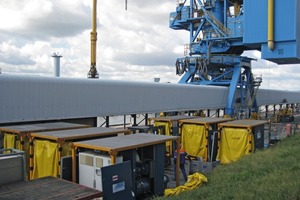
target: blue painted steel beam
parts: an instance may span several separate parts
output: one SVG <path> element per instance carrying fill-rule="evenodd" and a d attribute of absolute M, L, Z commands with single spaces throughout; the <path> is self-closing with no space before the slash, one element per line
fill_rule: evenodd
<path fill-rule="evenodd" d="M 240 75 L 241 67 L 239 64 L 237 67 L 236 65 L 234 69 L 233 70 L 233 75 L 230 83 L 228 97 L 227 106 L 225 110 L 225 113 L 230 116 L 233 116 L 234 112 L 234 105 L 236 93 L 237 87 L 240 79 Z"/>

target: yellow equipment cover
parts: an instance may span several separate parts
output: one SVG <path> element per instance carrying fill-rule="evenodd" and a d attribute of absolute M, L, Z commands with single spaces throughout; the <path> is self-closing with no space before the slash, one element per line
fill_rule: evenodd
<path fill-rule="evenodd" d="M 72 155 L 72 149 L 70 145 L 71 141 L 67 142 L 66 141 L 63 145 L 62 152 L 62 156 L 67 156 Z"/>
<path fill-rule="evenodd" d="M 188 180 L 185 184 L 172 189 L 165 189 L 164 194 L 164 196 L 170 196 L 177 195 L 182 192 L 192 190 L 199 186 L 201 186 L 204 181 L 204 183 L 208 182 L 208 179 L 202 174 L 197 172 L 193 174 L 188 176 Z"/>
<path fill-rule="evenodd" d="M 207 161 L 207 156 L 208 152 L 207 147 L 207 135 L 206 130 L 204 125 L 188 124 L 183 124 L 182 127 L 181 137 L 184 150 L 185 150 L 188 155 L 198 157 L 202 157 L 203 161 Z"/>
<path fill-rule="evenodd" d="M 165 128 L 165 135 L 170 135 L 170 128 L 171 126 L 169 122 L 161 121 L 155 121 L 154 124 L 154 126 L 164 126 Z"/>
<path fill-rule="evenodd" d="M 56 177 L 59 175 L 58 168 L 59 154 L 59 150 L 58 152 L 59 147 L 58 143 L 49 141 L 47 140 L 34 140 L 34 160 L 33 175 L 32 179 L 39 178 L 47 176 L 52 176 Z M 62 156 L 66 156 L 71 155 L 72 151 L 71 147 L 69 146 L 70 142 L 66 142 L 63 144 L 62 151 Z"/>
<path fill-rule="evenodd" d="M 161 121 L 155 121 L 154 124 L 154 126 L 164 126 L 165 128 L 165 135 L 170 135 L 170 132 L 171 126 L 169 122 Z M 172 154 L 172 143 L 173 142 L 169 141 L 167 142 L 166 143 L 166 150 L 167 152 Z"/>
<path fill-rule="evenodd" d="M 48 176 L 52 176 L 57 177 L 58 171 L 58 143 L 53 142 L 45 140 L 35 140 L 34 143 L 34 154 L 33 171 L 33 175 L 32 179 L 40 178 L 43 177 Z"/>
<path fill-rule="evenodd" d="M 4 133 L 4 149 L 12 148 L 19 149 L 20 149 L 20 141 L 15 138 L 17 137 L 14 133 L 10 134 L 12 133 Z"/>
<path fill-rule="evenodd" d="M 220 159 L 220 163 L 222 164 L 226 164 L 239 160 L 242 156 L 250 154 L 253 151 L 254 147 L 254 140 L 252 132 L 244 128 L 230 128 L 224 127 L 222 130 L 220 142 L 220 147 L 218 153 L 218 158 Z"/>

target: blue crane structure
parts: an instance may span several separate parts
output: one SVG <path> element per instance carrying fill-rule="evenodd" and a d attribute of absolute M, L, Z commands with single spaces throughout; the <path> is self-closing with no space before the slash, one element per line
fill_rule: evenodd
<path fill-rule="evenodd" d="M 229 91 L 225 113 L 230 116 L 236 116 L 240 118 L 243 116 L 248 117 L 251 112 L 257 112 L 256 92 L 262 81 L 262 76 L 255 77 L 252 72 L 251 63 L 253 59 L 246 57 L 240 55 L 246 50 L 257 50 L 261 51 L 261 58 L 280 64 L 291 64 L 300 62 L 300 28 L 299 19 L 300 2 L 296 0 L 289 0 L 288 2 L 284 0 L 178 0 L 175 12 L 170 13 L 170 28 L 177 30 L 184 30 L 189 31 L 189 44 L 185 46 L 185 56 L 176 60 L 176 74 L 182 76 L 179 83 L 183 84 L 210 85 L 225 86 L 229 87 Z"/>

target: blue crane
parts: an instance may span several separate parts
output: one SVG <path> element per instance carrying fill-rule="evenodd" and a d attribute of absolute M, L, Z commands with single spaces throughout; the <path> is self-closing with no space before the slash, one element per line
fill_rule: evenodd
<path fill-rule="evenodd" d="M 189 44 L 185 46 L 185 56 L 176 60 L 176 74 L 181 76 L 179 83 L 184 84 L 226 86 L 229 87 L 227 106 L 225 109 L 225 114 L 231 116 L 243 117 L 248 117 L 251 112 L 257 112 L 256 92 L 262 81 L 262 76 L 255 77 L 252 72 L 251 63 L 253 59 L 246 57 L 240 55 L 246 50 L 259 50 L 262 54 L 262 58 L 281 64 L 299 63 L 300 59 L 300 47 L 299 42 L 300 30 L 297 16 L 299 15 L 300 3 L 296 0 L 292 0 L 288 3 L 283 0 L 178 0 L 175 12 L 170 13 L 170 28 L 177 30 L 184 30 L 189 31 Z"/>

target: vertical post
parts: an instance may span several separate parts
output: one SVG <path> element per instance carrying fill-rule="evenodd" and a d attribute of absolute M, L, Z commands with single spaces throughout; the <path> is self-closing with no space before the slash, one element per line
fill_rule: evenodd
<path fill-rule="evenodd" d="M 58 143 L 58 161 L 57 165 L 58 163 L 57 168 L 57 170 L 58 174 L 57 172 L 56 177 L 60 177 L 60 167 L 62 163 L 61 162 L 63 147 L 64 140 L 63 142 L 63 140 L 59 140 Z"/>
<path fill-rule="evenodd" d="M 136 118 L 136 114 L 132 114 L 131 116 L 133 119 L 133 125 L 131 126 L 137 126 L 138 125 L 137 122 Z"/>
<path fill-rule="evenodd" d="M 233 70 L 233 74 L 232 78 L 230 82 L 228 98 L 227 102 L 227 106 L 225 112 L 225 114 L 231 116 L 231 118 L 234 114 L 234 113 L 235 95 L 238 83 L 240 78 L 241 67 L 240 63 L 239 65 L 235 65 Z"/>
<path fill-rule="evenodd" d="M 97 34 L 96 30 L 97 28 L 97 0 L 93 0 L 93 6 L 92 10 L 93 8 L 92 15 L 92 23 L 91 40 L 91 65 L 96 65 L 96 50 Z"/>
<path fill-rule="evenodd" d="M 206 123 L 205 128 L 205 137 L 207 138 L 205 144 L 206 142 L 205 149 L 205 155 L 203 159 L 206 163 L 211 156 L 209 150 L 209 127 Z M 212 162 L 211 159 L 210 162 Z"/>
<path fill-rule="evenodd" d="M 21 133 L 19 134 L 20 142 L 20 150 L 24 151 L 24 146 L 25 140 L 24 139 L 26 136 L 26 134 Z M 14 146 L 16 147 L 15 144 Z"/>
<path fill-rule="evenodd" d="M 268 0 L 268 47 L 271 51 L 274 50 L 274 0 Z"/>
<path fill-rule="evenodd" d="M 116 164 L 116 157 L 118 152 L 117 152 L 110 150 L 109 152 L 111 160 L 111 164 L 113 165 Z"/>
<path fill-rule="evenodd" d="M 234 13 L 235 17 L 237 17 L 240 11 L 240 6 L 239 2 L 235 1 L 237 2 L 234 2 Z"/>
<path fill-rule="evenodd" d="M 126 129 L 126 115 L 124 115 L 123 122 L 123 128 Z"/>
<path fill-rule="evenodd" d="M 224 13 L 224 27 L 227 28 L 227 8 L 228 10 L 227 0 L 224 0 L 224 8 L 223 13 L 224 11 L 223 15 Z"/>
<path fill-rule="evenodd" d="M 30 169 L 29 180 L 32 180 L 33 178 L 33 161 L 34 163 L 33 158 L 34 154 L 33 150 L 34 152 L 33 147 L 33 136 L 32 138 L 30 134 L 28 135 L 29 139 L 29 145 L 30 143 L 29 152 L 29 158 L 30 164 L 29 162 Z"/>
<path fill-rule="evenodd" d="M 190 23 L 190 44 L 192 44 L 194 39 L 194 26 L 191 20 Z M 194 14 L 194 8 L 193 4 L 194 6 L 194 1 L 190 1 L 190 14 L 189 18 L 192 19 Z M 189 48 L 191 48 L 191 45 L 189 45 Z M 191 49 L 189 49 L 190 51 L 191 53 Z"/>
<path fill-rule="evenodd" d="M 224 13 L 221 12 L 224 12 L 224 3 L 220 1 L 222 0 L 215 0 L 214 7 L 213 11 L 216 18 L 223 24 L 224 24 Z"/>
<path fill-rule="evenodd" d="M 77 163 L 76 157 L 76 153 L 77 147 L 75 147 L 71 142 L 71 145 L 70 145 L 72 149 L 72 181 L 75 182 L 77 181 L 76 173 L 77 169 L 76 163 Z"/>
<path fill-rule="evenodd" d="M 109 116 L 106 116 L 106 127 L 109 127 L 110 122 L 109 121 Z"/>
<path fill-rule="evenodd" d="M 177 160 L 176 158 L 176 186 L 179 186 L 180 183 L 179 182 L 180 170 L 179 172 L 180 164 L 180 138 L 179 136 L 176 140 L 176 150 L 177 148 L 176 156 Z"/>
<path fill-rule="evenodd" d="M 96 68 L 96 51 L 97 33 L 96 31 L 97 27 L 97 0 L 93 0 L 92 17 L 92 30 L 90 34 L 91 42 L 91 63 L 90 70 L 88 73 L 88 78 L 99 78 L 99 75 Z"/>
<path fill-rule="evenodd" d="M 146 113 L 145 116 L 145 124 L 147 127 L 148 123 L 148 113 Z"/>

